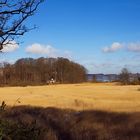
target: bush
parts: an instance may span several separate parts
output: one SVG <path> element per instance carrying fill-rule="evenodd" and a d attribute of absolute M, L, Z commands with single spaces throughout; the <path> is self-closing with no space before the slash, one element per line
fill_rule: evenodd
<path fill-rule="evenodd" d="M 125 68 L 124 67 L 121 71 L 120 75 L 119 76 L 119 81 L 124 85 L 126 85 L 130 84 L 130 75 L 129 71 Z"/>
<path fill-rule="evenodd" d="M 13 140 L 38 140 L 41 132 L 41 129 L 37 127 L 35 122 L 34 122 L 29 125 L 20 123 L 16 123 L 12 121 L 0 120 L 0 139 Z"/>
<path fill-rule="evenodd" d="M 53 108 L 44 108 L 24 106 L 18 106 L 20 107 L 15 107 L 7 109 L 4 113 L 0 114 L 0 139 L 4 138 L 8 140 L 111 140 L 109 139 L 116 140 L 138 140 L 140 137 L 140 112 L 127 114 L 125 113 L 112 113 L 100 111 L 95 111 L 91 110 L 87 111 L 82 111 L 64 110 Z"/>

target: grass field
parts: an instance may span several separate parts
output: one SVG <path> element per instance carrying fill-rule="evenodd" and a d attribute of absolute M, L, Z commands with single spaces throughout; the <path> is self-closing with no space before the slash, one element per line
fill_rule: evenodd
<path fill-rule="evenodd" d="M 0 101 L 4 100 L 6 104 L 12 106 L 0 111 L 0 124 L 1 136 L 0 138 L 5 139 L 10 139 L 19 140 L 23 139 L 50 140 L 140 140 L 140 93 L 139 86 L 122 86 L 109 83 L 100 84 L 102 83 L 93 84 L 85 83 L 83 84 L 54 85 L 46 86 L 12 87 L 6 87 L 0 88 Z M 18 106 L 20 105 L 28 105 L 26 106 Z M 33 107 L 35 106 L 42 106 L 40 107 Z"/>
<path fill-rule="evenodd" d="M 90 109 L 97 110 L 109 111 L 118 112 L 140 112 L 140 91 L 138 90 L 140 86 L 124 86 L 108 83 L 99 83 L 93 84 L 89 83 L 86 83 L 82 84 L 77 84 L 55 85 L 45 86 L 41 86 L 13 87 L 1 87 L 0 90 L 0 102 L 5 101 L 7 105 L 13 106 L 22 105 L 28 105 L 37 106 L 50 107 L 66 108 L 80 110 L 92 110 Z"/>

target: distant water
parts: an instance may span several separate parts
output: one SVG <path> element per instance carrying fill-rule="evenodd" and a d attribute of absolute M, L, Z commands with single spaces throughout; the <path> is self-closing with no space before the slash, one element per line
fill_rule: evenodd
<path fill-rule="evenodd" d="M 117 80 L 118 76 L 114 74 L 110 74 L 106 75 L 102 74 L 87 74 L 87 81 L 93 81 L 94 77 L 96 80 L 96 81 L 101 82 L 110 82 L 116 80 Z"/>

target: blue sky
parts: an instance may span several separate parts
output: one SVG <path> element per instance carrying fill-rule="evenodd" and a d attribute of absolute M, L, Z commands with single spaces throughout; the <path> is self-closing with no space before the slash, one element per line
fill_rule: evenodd
<path fill-rule="evenodd" d="M 25 24 L 30 27 L 35 24 L 39 27 L 35 30 L 29 32 L 19 39 L 20 45 L 15 47 L 15 49 L 6 50 L 5 53 L 0 56 L 0 60 L 6 60 L 12 62 L 20 58 L 25 57 L 33 57 L 35 58 L 43 56 L 44 57 L 66 57 L 85 66 L 89 73 L 119 73 L 122 68 L 124 67 L 128 68 L 131 72 L 140 72 L 140 6 L 140 0 L 46 0 L 39 8 L 34 16 L 29 19 Z"/>

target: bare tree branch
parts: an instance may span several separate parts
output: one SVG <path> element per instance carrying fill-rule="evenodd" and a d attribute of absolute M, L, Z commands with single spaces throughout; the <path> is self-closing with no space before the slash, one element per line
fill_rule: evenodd
<path fill-rule="evenodd" d="M 6 40 L 16 40 L 14 39 L 18 36 L 25 35 L 23 34 L 27 32 L 31 29 L 28 29 L 25 25 L 25 20 L 26 20 L 31 16 L 34 14 L 38 7 L 44 0 L 10 0 L 0 0 L 0 50 L 2 50 L 5 43 L 6 41 L 7 43 L 10 42 Z"/>

